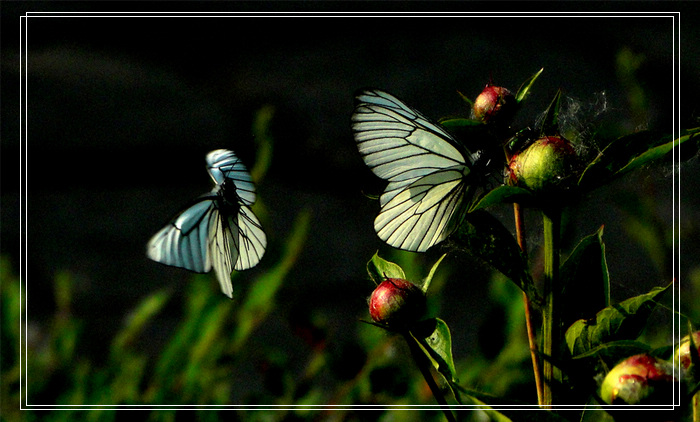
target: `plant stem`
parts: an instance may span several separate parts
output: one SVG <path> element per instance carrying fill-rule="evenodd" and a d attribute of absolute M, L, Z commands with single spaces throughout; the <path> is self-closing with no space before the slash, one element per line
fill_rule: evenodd
<path fill-rule="evenodd" d="M 405 332 L 404 337 L 407 342 L 413 358 L 436 400 L 440 406 L 448 422 L 457 422 L 445 398 L 432 375 L 430 371 L 430 363 L 427 358 L 423 353 L 415 338 L 410 332 Z"/>
<path fill-rule="evenodd" d="M 557 209 L 543 210 L 544 250 L 544 289 L 545 301 L 543 313 L 543 352 L 546 357 L 543 366 L 544 385 L 543 404 L 545 408 L 551 408 L 554 398 L 553 387 L 561 381 L 561 376 L 560 372 L 553 363 L 559 356 L 558 351 L 561 343 L 560 332 L 560 314 L 557 308 L 560 289 L 558 281 L 560 260 L 560 233 L 561 211 Z"/>
<path fill-rule="evenodd" d="M 529 346 L 530 350 L 537 395 L 538 403 L 541 407 L 543 404 L 543 392 L 541 372 L 537 350 L 537 346 L 534 326 L 532 322 L 531 301 L 525 292 L 523 292 L 524 313 Z M 513 203 L 516 234 L 516 238 L 519 246 L 523 253 L 527 255 L 527 248 L 524 233 L 524 225 L 522 208 L 519 203 Z"/>

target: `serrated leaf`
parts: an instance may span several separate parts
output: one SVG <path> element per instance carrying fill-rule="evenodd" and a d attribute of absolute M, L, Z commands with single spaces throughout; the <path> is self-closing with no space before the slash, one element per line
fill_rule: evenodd
<path fill-rule="evenodd" d="M 560 277 L 563 287 L 563 309 L 564 315 L 562 319 L 565 327 L 577 320 L 593 318 L 598 310 L 605 308 L 609 305 L 609 276 L 605 253 L 605 245 L 602 238 L 604 229 L 602 225 L 597 232 L 582 239 L 562 266 L 560 273 Z"/>
<path fill-rule="evenodd" d="M 596 314 L 595 320 L 585 320 L 581 319 L 572 324 L 566 332 L 566 340 L 569 350 L 573 356 L 585 353 L 605 343 L 618 340 L 628 340 L 637 338 L 646 324 L 648 318 L 662 294 L 670 288 L 671 284 L 665 287 L 655 287 L 648 293 L 631 298 L 619 303 L 605 308 Z"/>
<path fill-rule="evenodd" d="M 467 214 L 458 231 L 453 234 L 450 239 L 456 245 L 465 249 L 470 253 L 480 258 L 514 282 L 525 292 L 533 303 L 537 304 L 541 301 L 535 288 L 528 268 L 527 259 L 521 250 L 512 234 L 506 229 L 500 221 L 487 212 L 479 210 Z"/>
<path fill-rule="evenodd" d="M 456 372 L 452 352 L 451 335 L 447 324 L 442 320 L 438 318 L 422 321 L 410 330 L 410 334 L 418 343 L 437 371 L 443 375 L 449 381 L 455 381 L 455 376 Z"/>
<path fill-rule="evenodd" d="M 535 81 L 540 75 L 543 72 L 544 68 L 542 68 L 527 80 L 522 84 L 515 96 L 517 102 L 519 103 L 524 100 L 529 93 L 530 90 Z"/>
<path fill-rule="evenodd" d="M 404 271 L 398 264 L 385 260 L 379 256 L 377 252 L 367 264 L 367 270 L 371 279 L 377 284 L 379 284 L 387 278 L 407 279 L 406 278 Z"/>

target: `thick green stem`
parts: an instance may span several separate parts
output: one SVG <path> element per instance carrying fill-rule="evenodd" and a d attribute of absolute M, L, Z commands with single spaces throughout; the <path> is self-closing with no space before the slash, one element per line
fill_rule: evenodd
<path fill-rule="evenodd" d="M 544 386 L 543 397 L 543 406 L 549 409 L 552 405 L 555 397 L 553 390 L 561 381 L 561 373 L 553 363 L 559 358 L 559 349 L 561 342 L 560 313 L 558 307 L 561 288 L 559 283 L 560 247 L 560 233 L 561 211 L 557 209 L 543 210 L 544 248 L 544 289 L 545 301 L 542 318 L 543 322 L 543 352 L 545 356 L 543 367 Z"/>
<path fill-rule="evenodd" d="M 450 409 L 448 404 L 445 398 L 437 384 L 430 370 L 430 363 L 426 356 L 423 353 L 415 338 L 411 334 L 410 332 L 405 332 L 404 337 L 408 345 L 414 360 L 430 389 L 434 397 L 440 406 L 448 422 L 456 422 L 454 415 Z"/>

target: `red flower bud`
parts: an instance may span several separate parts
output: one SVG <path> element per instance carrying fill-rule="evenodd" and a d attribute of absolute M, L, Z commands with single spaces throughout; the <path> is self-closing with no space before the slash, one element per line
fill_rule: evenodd
<path fill-rule="evenodd" d="M 536 193 L 557 193 L 569 187 L 575 179 L 576 174 L 577 154 L 570 142 L 561 137 L 547 136 L 537 140 L 523 151 L 510 158 L 508 169 L 508 177 L 511 184 L 527 188 Z"/>
<path fill-rule="evenodd" d="M 424 292 L 417 286 L 407 280 L 392 278 L 386 278 L 373 292 L 369 301 L 369 309 L 370 315 L 375 322 L 396 326 L 406 326 L 420 319 L 424 315 L 426 304 Z"/>
<path fill-rule="evenodd" d="M 506 88 L 487 85 L 481 93 L 476 99 L 473 105 L 472 112 L 474 118 L 485 123 L 509 123 L 513 117 L 517 108 L 517 102 L 514 95 Z"/>
<path fill-rule="evenodd" d="M 671 401 L 671 392 L 672 384 L 675 380 L 673 376 L 672 367 L 669 363 L 646 354 L 641 354 L 630 357 L 616 365 L 606 376 L 601 387 L 601 397 L 607 404 L 662 404 Z"/>

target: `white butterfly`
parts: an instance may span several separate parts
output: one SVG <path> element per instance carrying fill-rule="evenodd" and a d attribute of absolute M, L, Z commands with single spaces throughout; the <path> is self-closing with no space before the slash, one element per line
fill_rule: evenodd
<path fill-rule="evenodd" d="M 208 153 L 206 159 L 208 172 L 216 184 L 212 191 L 196 199 L 193 204 L 177 215 L 173 220 L 150 239 L 147 246 L 147 254 L 150 259 L 168 265 L 182 268 L 201 273 L 205 273 L 214 268 L 223 293 L 232 298 L 233 289 L 231 279 L 232 269 L 243 270 L 251 268 L 258 264 L 265 251 L 267 240 L 258 220 L 249 207 L 255 202 L 255 190 L 251 177 L 243 163 L 229 150 L 220 149 Z"/>
<path fill-rule="evenodd" d="M 395 97 L 381 90 L 364 90 L 356 96 L 356 105 L 352 118 L 352 127 L 359 151 L 366 165 L 379 177 L 390 182 L 380 199 L 381 210 L 374 223 L 374 227 L 379 237 L 389 245 L 403 250 L 423 252 L 448 237 L 461 224 L 468 201 L 467 196 L 473 194 L 474 189 L 466 182 L 473 166 L 470 153 L 444 129 Z"/>

